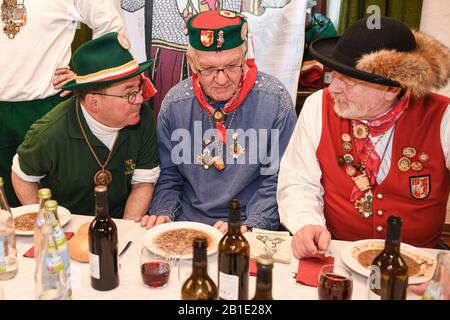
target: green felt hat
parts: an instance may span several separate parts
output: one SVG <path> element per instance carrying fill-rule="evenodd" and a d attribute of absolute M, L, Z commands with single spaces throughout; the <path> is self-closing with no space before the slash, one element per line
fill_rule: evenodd
<path fill-rule="evenodd" d="M 189 42 L 192 47 L 198 50 L 205 51 L 215 51 L 232 49 L 241 45 L 247 39 L 248 27 L 246 17 L 240 13 L 227 10 L 208 10 L 192 16 L 186 22 L 185 32 L 189 37 Z"/>
<path fill-rule="evenodd" d="M 63 90 L 78 91 L 96 87 L 104 87 L 136 76 L 147 70 L 153 62 L 153 60 L 147 60 L 139 65 L 130 52 L 130 42 L 123 34 L 112 32 L 104 35 L 96 39 L 88 41 L 82 45 L 73 53 L 72 60 L 74 71 L 77 75 L 75 79 L 65 84 L 62 88 Z"/>

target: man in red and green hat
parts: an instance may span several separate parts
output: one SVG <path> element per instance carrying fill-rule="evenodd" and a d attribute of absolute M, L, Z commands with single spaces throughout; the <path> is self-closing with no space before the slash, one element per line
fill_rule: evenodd
<path fill-rule="evenodd" d="M 227 207 L 229 200 L 235 198 L 240 200 L 242 207 L 243 230 L 254 227 L 273 230 L 279 228 L 279 218 L 275 195 L 278 173 L 278 164 L 295 125 L 296 115 L 290 95 L 278 79 L 258 71 L 254 59 L 246 18 L 240 13 L 224 10 L 211 10 L 194 15 L 187 21 L 185 31 L 189 38 L 188 59 L 193 75 L 170 90 L 164 99 L 158 118 L 158 143 L 161 159 L 161 174 L 148 216 L 141 222 L 148 227 L 171 221 L 196 221 L 212 225 L 223 232 L 227 230 Z"/>
<path fill-rule="evenodd" d="M 53 198 L 73 213 L 94 215 L 94 186 L 99 185 L 108 185 L 110 215 L 115 218 L 138 219 L 146 213 L 153 194 L 154 185 L 159 176 L 159 157 L 156 145 L 156 135 L 152 112 L 143 102 L 153 96 L 155 91 L 151 83 L 143 74 L 152 64 L 152 60 L 138 64 L 129 51 L 130 44 L 127 38 L 119 33 L 109 33 L 94 40 L 85 43 L 73 54 L 72 61 L 77 75 L 75 79 L 65 84 L 62 89 L 77 92 L 76 96 L 60 104 L 32 126 L 13 159 L 12 178 L 14 189 L 22 204 L 38 203 L 37 193 L 38 187 L 47 187 L 51 189 Z"/>
<path fill-rule="evenodd" d="M 311 44 L 310 51 L 315 59 L 334 70 L 331 85 L 307 99 L 281 165 L 277 196 L 281 219 L 294 235 L 292 246 L 294 254 L 299 258 L 311 256 L 328 249 L 331 238 L 352 241 L 386 237 L 387 222 L 390 215 L 400 216 L 403 220 L 402 241 L 420 247 L 437 247 L 445 220 L 450 188 L 450 98 L 431 92 L 446 85 L 450 77 L 450 50 L 438 41 L 420 32 L 415 32 L 395 19 L 380 17 L 379 27 L 373 26 L 368 19 L 359 20 L 347 29 L 342 36 L 317 40 Z"/>

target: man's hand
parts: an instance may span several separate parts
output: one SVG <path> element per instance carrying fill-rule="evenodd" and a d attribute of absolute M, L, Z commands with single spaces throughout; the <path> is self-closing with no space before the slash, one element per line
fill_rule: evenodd
<path fill-rule="evenodd" d="M 171 218 L 168 216 L 163 215 L 163 216 L 150 215 L 146 215 L 144 216 L 135 218 L 135 222 L 140 222 L 141 226 L 147 228 L 145 229 L 150 229 L 150 228 L 160 224 L 172 222 Z"/>
<path fill-rule="evenodd" d="M 296 232 L 292 241 L 292 247 L 295 257 L 299 258 L 311 257 L 319 253 L 319 251 L 327 251 L 331 238 L 331 233 L 325 228 L 321 226 L 315 225 L 307 225 L 302 228 Z"/>
<path fill-rule="evenodd" d="M 76 77 L 76 74 L 67 67 L 63 68 L 59 68 L 55 70 L 55 75 L 52 82 L 55 89 L 57 90 L 61 89 L 62 86 Z M 71 91 L 63 91 L 59 96 L 64 97 L 71 93 Z"/>
<path fill-rule="evenodd" d="M 219 220 L 212 226 L 215 228 L 216 228 L 223 234 L 227 233 L 228 229 L 228 223 L 221 220 Z M 246 225 L 242 225 L 241 228 L 241 232 L 244 233 L 248 231 L 248 227 Z"/>

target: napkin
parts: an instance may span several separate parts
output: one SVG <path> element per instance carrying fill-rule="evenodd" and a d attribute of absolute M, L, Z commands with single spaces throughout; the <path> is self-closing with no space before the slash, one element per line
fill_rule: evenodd
<path fill-rule="evenodd" d="M 334 264 L 334 257 L 330 257 L 318 258 L 315 257 L 311 258 L 307 258 L 299 260 L 298 268 L 296 276 L 296 280 L 297 282 L 308 286 L 317 287 L 318 283 L 318 278 L 320 270 L 323 265 L 330 264 Z"/>
<path fill-rule="evenodd" d="M 256 276 L 257 274 L 257 264 L 256 260 L 251 258 L 250 261 L 249 270 L 250 268 L 250 276 Z"/>
<path fill-rule="evenodd" d="M 33 245 L 26 253 L 25 252 L 23 256 L 29 258 L 35 258 L 34 246 Z M 74 234 L 74 232 L 65 232 L 65 235 L 68 241 Z"/>

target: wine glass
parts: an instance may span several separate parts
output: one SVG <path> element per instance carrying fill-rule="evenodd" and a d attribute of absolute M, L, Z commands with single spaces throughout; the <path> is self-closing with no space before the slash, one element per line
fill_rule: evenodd
<path fill-rule="evenodd" d="M 141 251 L 140 264 L 140 269 L 143 282 L 147 287 L 154 288 L 161 288 L 167 286 L 174 260 L 171 254 L 168 251 L 164 254 L 159 254 L 152 251 L 145 247 L 143 247 Z"/>
<path fill-rule="evenodd" d="M 329 265 L 325 265 L 320 269 L 318 283 L 318 296 L 320 300 L 350 300 L 352 296 L 353 286 L 352 276 L 350 271 L 345 267 L 332 264 L 327 264 Z"/>

